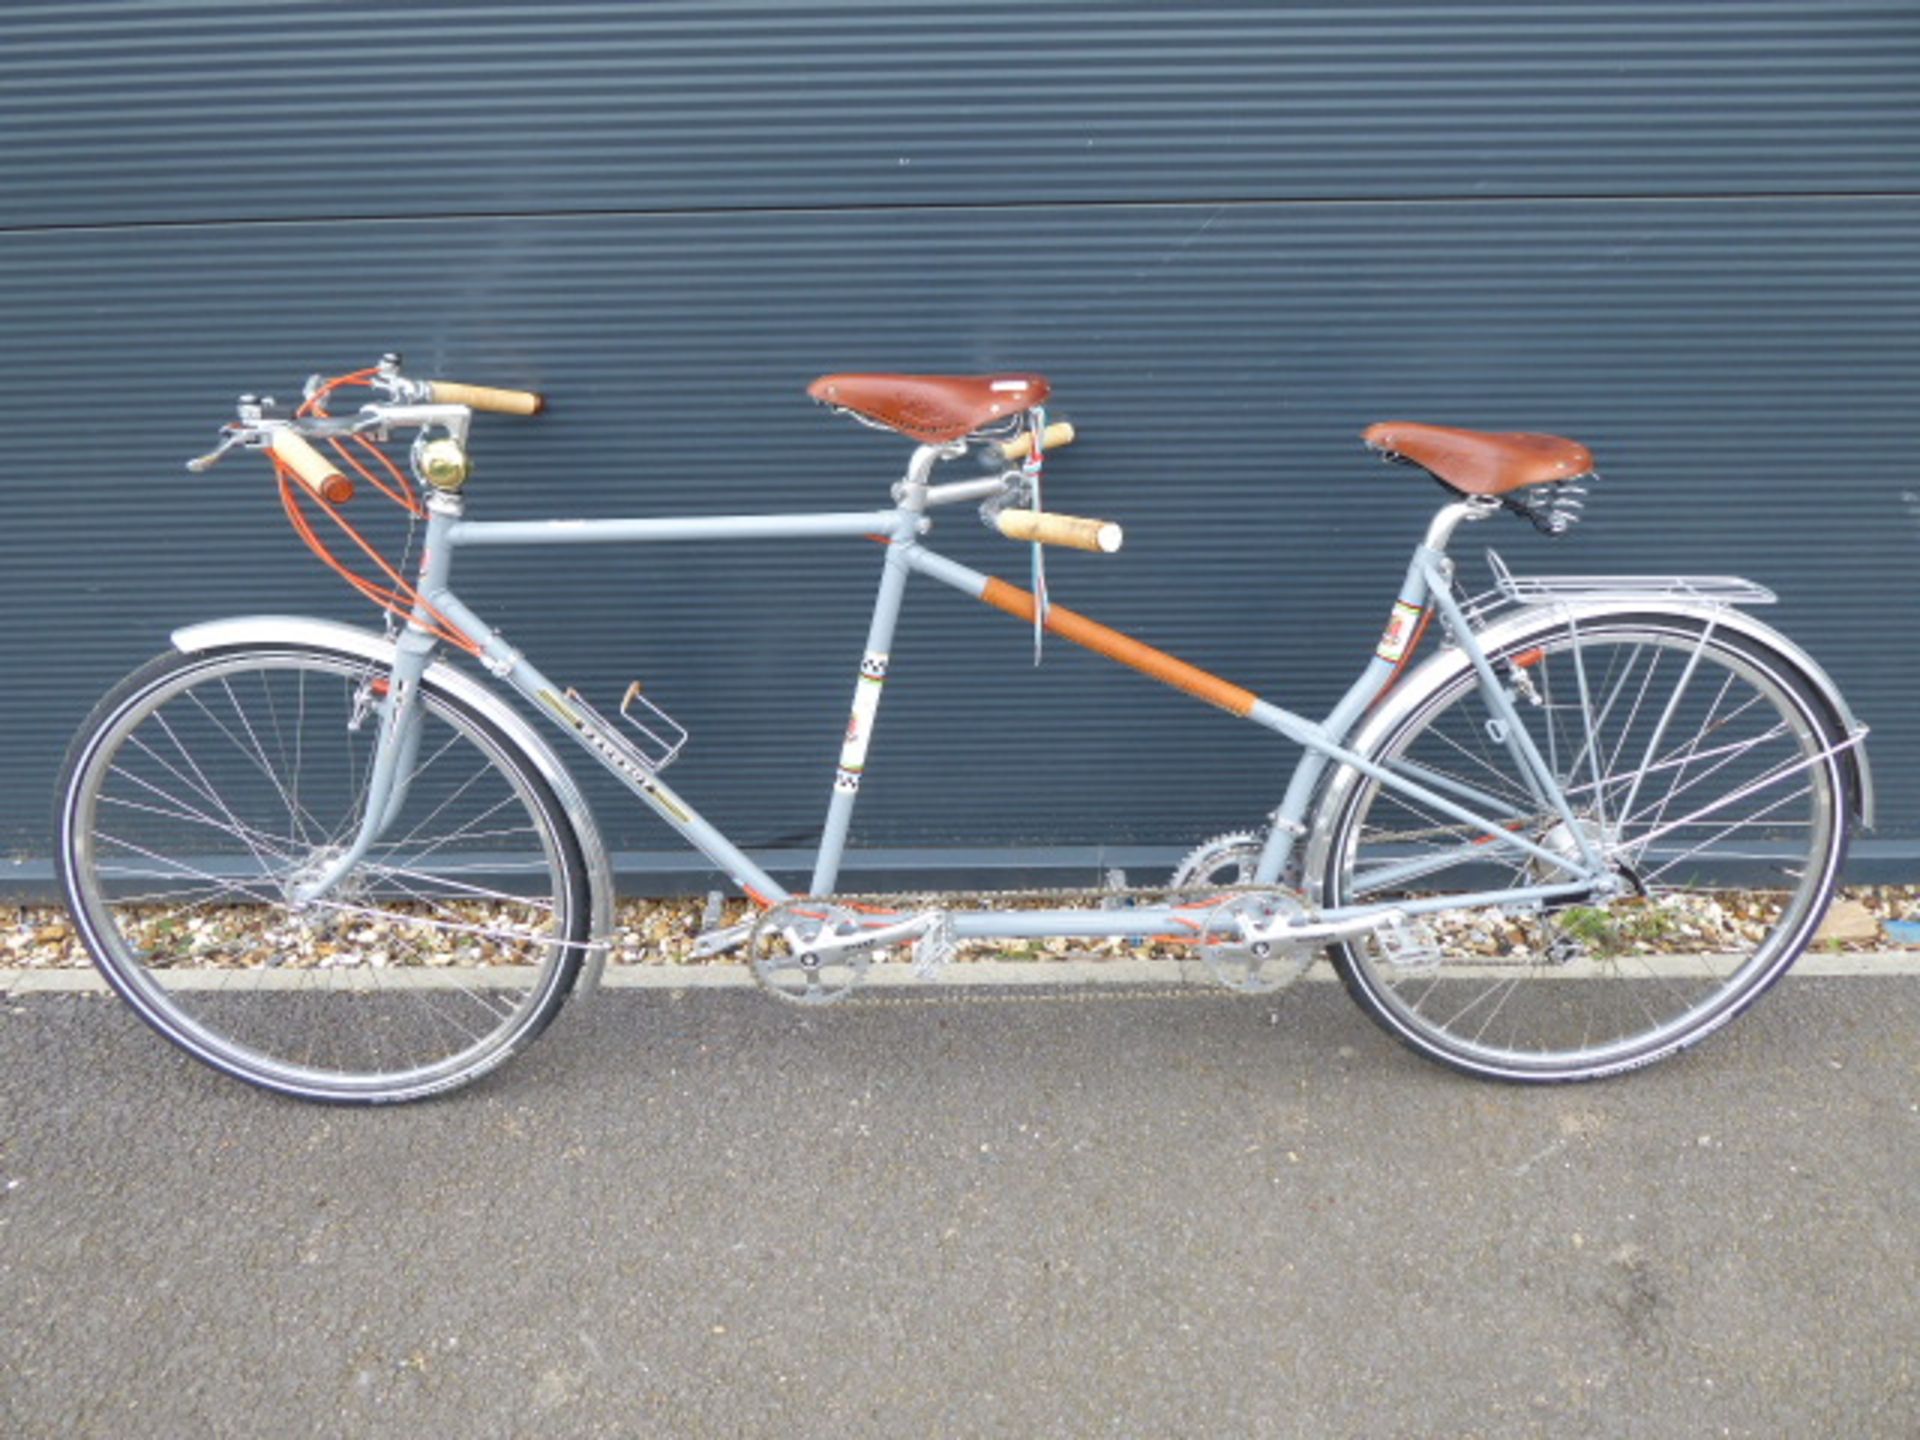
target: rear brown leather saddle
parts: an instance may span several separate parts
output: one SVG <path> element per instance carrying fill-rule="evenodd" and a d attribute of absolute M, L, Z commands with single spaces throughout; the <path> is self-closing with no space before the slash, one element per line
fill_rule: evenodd
<path fill-rule="evenodd" d="M 1473 495 L 1500 496 L 1520 488 L 1589 475 L 1593 470 L 1593 455 L 1583 444 L 1556 436 L 1527 433 L 1490 433 L 1400 421 L 1374 423 L 1362 434 L 1366 444 L 1385 455 L 1420 467 L 1454 490 Z"/>

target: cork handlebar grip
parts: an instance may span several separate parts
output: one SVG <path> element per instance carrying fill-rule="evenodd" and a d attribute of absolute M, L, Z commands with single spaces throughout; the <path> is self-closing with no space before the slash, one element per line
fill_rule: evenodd
<path fill-rule="evenodd" d="M 456 382 L 436 380 L 428 382 L 430 397 L 434 403 L 464 405 L 474 410 L 525 416 L 538 415 L 545 407 L 544 397 L 537 393 L 463 384 Z"/>
<path fill-rule="evenodd" d="M 1063 421 L 1047 425 L 1043 433 L 1043 453 L 1069 445 L 1075 441 L 1076 432 L 1072 423 Z M 1032 432 L 1027 432 L 1001 445 L 1000 449 L 1002 456 L 1009 461 L 1024 460 L 1032 450 Z"/>
<path fill-rule="evenodd" d="M 273 456 L 291 471 L 311 493 L 331 504 L 343 504 L 352 499 L 355 491 L 352 481 L 303 437 L 291 430 L 275 430 L 269 443 Z"/>
<path fill-rule="evenodd" d="M 1116 553 L 1122 548 L 1123 528 L 1115 522 L 1032 510 L 1008 509 L 997 513 L 996 524 L 1001 534 L 1011 539 L 1073 548 L 1100 553 Z"/>

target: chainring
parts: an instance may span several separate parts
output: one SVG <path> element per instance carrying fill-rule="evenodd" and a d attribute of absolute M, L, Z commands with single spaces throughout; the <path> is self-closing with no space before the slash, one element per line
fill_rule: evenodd
<path fill-rule="evenodd" d="M 1168 888 L 1174 891 L 1224 889 L 1252 884 L 1262 845 L 1261 837 L 1250 832 L 1231 832 L 1207 840 L 1188 854 L 1174 870 Z"/>
<path fill-rule="evenodd" d="M 823 1005 L 845 997 L 865 979 L 871 962 L 871 948 L 850 944 L 868 927 L 858 912 L 840 906 L 798 900 L 767 909 L 755 925 L 748 940 L 748 958 L 756 980 L 771 996 L 797 1005 Z"/>
<path fill-rule="evenodd" d="M 1312 963 L 1318 947 L 1263 937 L 1275 926 L 1305 917 L 1305 910 L 1300 902 L 1281 892 L 1253 892 L 1227 899 L 1209 911 L 1200 954 L 1214 980 L 1226 988 L 1244 994 L 1264 994 L 1282 989 L 1301 977 Z"/>

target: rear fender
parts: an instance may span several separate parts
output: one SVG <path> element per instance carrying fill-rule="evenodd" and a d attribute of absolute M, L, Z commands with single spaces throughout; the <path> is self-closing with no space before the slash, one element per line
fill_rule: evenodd
<path fill-rule="evenodd" d="M 1523 646 L 1532 635 L 1560 624 L 1569 612 L 1576 624 L 1620 613 L 1667 615 L 1706 622 L 1777 651 L 1794 669 L 1823 707 L 1838 733 L 1847 737 L 1865 733 L 1835 683 L 1804 649 L 1776 630 L 1738 609 L 1650 598 L 1645 601 L 1601 601 L 1520 608 L 1504 614 L 1475 633 L 1480 645 L 1489 654 Z M 1472 661 L 1458 646 L 1448 645 L 1407 675 L 1346 742 L 1348 748 L 1367 756 L 1402 719 L 1437 688 L 1448 684 L 1471 668 Z M 1364 777 L 1349 767 L 1342 767 L 1323 789 L 1304 873 L 1316 899 L 1324 870 L 1331 819 L 1348 791 Z M 1875 824 L 1876 806 L 1873 780 L 1864 744 L 1854 744 L 1840 753 L 1854 819 L 1870 830 Z"/>

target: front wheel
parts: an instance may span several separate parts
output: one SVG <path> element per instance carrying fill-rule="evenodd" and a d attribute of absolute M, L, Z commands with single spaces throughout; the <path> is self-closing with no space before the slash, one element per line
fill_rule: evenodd
<path fill-rule="evenodd" d="M 1848 816 L 1841 733 L 1794 663 L 1779 651 L 1693 616 L 1619 613 L 1579 619 L 1545 619 L 1489 655 L 1522 721 L 1573 810 L 1572 826 L 1522 782 L 1508 735 L 1467 665 L 1445 672 L 1367 744 L 1368 759 L 1459 799 L 1554 854 L 1599 853 L 1612 874 L 1615 890 L 1542 903 L 1487 903 L 1486 894 L 1549 885 L 1566 874 L 1377 781 L 1347 770 L 1330 786 L 1316 867 L 1326 908 L 1395 902 L 1415 917 L 1398 935 L 1364 937 L 1334 948 L 1334 960 L 1350 993 L 1380 1025 L 1421 1054 L 1475 1075 L 1514 1081 L 1567 1081 L 1615 1074 L 1670 1055 L 1729 1022 L 1786 970 L 1809 941 L 1832 896 L 1846 848 Z"/>
<path fill-rule="evenodd" d="M 413 1099 L 445 1091 L 491 1070 L 536 1036 L 562 1004 L 578 972 L 591 925 L 586 870 L 571 822 L 532 762 L 468 704 L 428 682 L 421 687 L 403 798 L 355 867 L 316 897 L 311 889 L 357 835 L 381 728 L 386 670 L 354 654 L 295 644 L 255 644 L 156 659 L 103 699 L 74 742 L 60 789 L 56 864 L 77 928 L 106 979 L 148 1024 L 203 1062 L 264 1088 L 306 1099 L 364 1103 Z"/>

